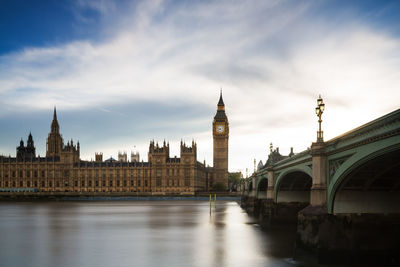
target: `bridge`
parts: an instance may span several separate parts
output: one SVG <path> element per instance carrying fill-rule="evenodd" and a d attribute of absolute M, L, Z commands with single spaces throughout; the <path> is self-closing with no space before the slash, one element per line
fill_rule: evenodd
<path fill-rule="evenodd" d="M 400 109 L 393 112 L 325 142 L 313 143 L 311 148 L 299 153 L 284 157 L 279 154 L 279 149 L 271 151 L 267 163 L 244 182 L 241 187 L 242 194 L 259 199 L 269 199 L 276 203 L 289 202 L 304 202 L 315 206 L 326 205 L 329 213 L 400 213 L 400 167 Z"/>
<path fill-rule="evenodd" d="M 257 170 L 241 183 L 242 199 L 242 206 L 255 213 L 272 218 L 282 216 L 282 206 L 286 206 L 285 212 L 292 204 L 292 212 L 298 224 L 298 234 L 304 244 L 321 248 L 322 243 L 332 248 L 332 239 L 323 240 L 320 226 L 328 220 L 320 218 L 329 218 L 329 224 L 333 232 L 340 235 L 346 235 L 343 231 L 343 222 L 362 224 L 365 229 L 374 230 L 370 220 L 375 220 L 392 229 L 398 229 L 385 234 L 389 237 L 395 235 L 398 241 L 400 234 L 400 184 L 400 109 L 388 114 L 325 142 L 321 138 L 311 145 L 309 149 L 296 154 L 292 152 L 287 156 L 282 156 L 279 152 L 279 148 L 270 151 L 266 164 Z M 380 244 L 378 249 L 387 249 L 386 245 Z M 342 246 L 333 248 L 337 250 L 344 250 Z M 346 240 L 351 243 L 355 240 Z"/>

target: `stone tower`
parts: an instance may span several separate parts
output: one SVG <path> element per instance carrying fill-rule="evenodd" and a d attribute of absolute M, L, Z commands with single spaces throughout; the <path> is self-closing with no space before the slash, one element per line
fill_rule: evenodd
<path fill-rule="evenodd" d="M 61 153 L 63 148 L 63 140 L 60 134 L 59 125 L 57 119 L 56 110 L 55 106 L 54 109 L 53 120 L 51 126 L 51 130 L 48 136 L 47 143 L 46 155 L 47 157 L 51 157 L 60 156 Z"/>
<path fill-rule="evenodd" d="M 214 118 L 213 125 L 213 184 L 222 183 L 227 189 L 228 183 L 228 148 L 229 130 L 229 126 L 228 119 L 225 112 L 225 107 L 222 96 L 222 91 L 221 89 L 220 98 L 217 107 L 217 112 Z"/>

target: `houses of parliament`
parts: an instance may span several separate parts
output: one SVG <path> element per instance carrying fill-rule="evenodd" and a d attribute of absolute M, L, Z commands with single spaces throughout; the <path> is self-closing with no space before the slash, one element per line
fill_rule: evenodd
<path fill-rule="evenodd" d="M 113 192 L 128 192 L 152 194 L 157 195 L 171 194 L 192 195 L 198 192 L 209 191 L 217 184 L 223 184 L 227 189 L 228 181 L 228 151 L 229 125 L 221 92 L 212 126 L 213 138 L 213 167 L 208 167 L 203 163 L 197 161 L 197 145 L 193 140 L 190 146 L 180 141 L 180 157 L 170 157 L 170 151 L 169 143 L 164 142 L 160 144 L 150 141 L 147 162 L 139 161 L 139 154 L 132 154 L 131 161 L 127 160 L 126 154 L 118 156 L 118 160 L 110 159 L 104 161 L 101 153 L 95 153 L 95 161 L 85 161 L 80 159 L 80 142 L 74 143 L 72 139 L 65 144 L 62 138 L 55 107 L 49 135 L 47 139 L 46 156 L 42 157 L 36 156 L 33 138 L 30 133 L 26 145 L 21 138 L 20 144 L 16 149 L 16 157 L 6 156 L 0 156 L 0 191 L 13 192 L 25 191 L 34 192 L 75 192 L 79 193 L 92 192 L 106 193 Z"/>

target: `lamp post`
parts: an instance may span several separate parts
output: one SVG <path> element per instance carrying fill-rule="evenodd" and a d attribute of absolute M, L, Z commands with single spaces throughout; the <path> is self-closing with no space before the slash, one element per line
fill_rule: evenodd
<path fill-rule="evenodd" d="M 317 106 L 315 109 L 317 117 L 318 115 L 319 121 L 318 119 L 319 125 L 319 130 L 317 133 L 317 143 L 319 143 L 323 142 L 323 130 L 322 132 L 321 127 L 322 120 L 321 118 L 325 108 L 325 104 L 323 102 L 323 98 L 322 100 L 321 95 L 319 95 L 319 97 L 317 100 Z"/>

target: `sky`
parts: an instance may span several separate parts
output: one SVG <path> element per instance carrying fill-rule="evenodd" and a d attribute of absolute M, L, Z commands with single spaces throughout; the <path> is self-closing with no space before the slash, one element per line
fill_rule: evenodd
<path fill-rule="evenodd" d="M 0 1 L 0 154 L 15 156 L 16 146 L 32 132 L 38 154 L 45 155 L 46 144 L 55 105 L 64 142 L 68 140 L 80 141 L 82 160 L 92 160 L 96 152 L 103 152 L 105 158 L 118 156 L 118 151 L 138 151 L 145 162 L 150 140 L 170 142 L 171 157 L 179 154 L 179 142 L 197 141 L 197 160 L 212 165 L 212 120 L 215 115 L 221 87 L 230 125 L 229 148 L 229 171 L 253 172 L 255 160 L 265 162 L 268 156 L 270 143 L 286 156 L 293 146 L 295 154 L 305 150 L 315 141 L 318 124 L 315 112 L 316 101 L 320 93 L 326 105 L 322 124 L 325 141 L 399 108 L 400 100 L 400 1 L 299 1 L 289 0 L 153 1 L 59 0 L 37 1 Z"/>

